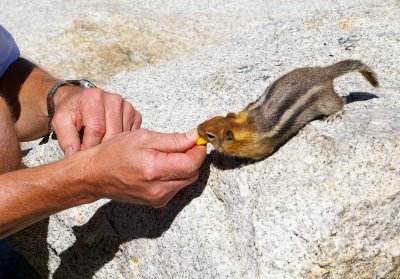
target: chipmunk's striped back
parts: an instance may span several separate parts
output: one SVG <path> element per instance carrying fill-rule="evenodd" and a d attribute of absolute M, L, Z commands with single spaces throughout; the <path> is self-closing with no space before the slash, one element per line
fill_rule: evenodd
<path fill-rule="evenodd" d="M 349 72 L 358 71 L 374 86 L 378 86 L 376 75 L 370 68 L 360 61 L 356 60 L 345 60 L 327 67 L 310 67 L 297 69 L 285 75 L 273 83 L 256 102 L 252 103 L 245 109 L 249 115 L 249 121 L 255 124 L 257 130 L 263 133 L 265 137 L 271 138 L 284 139 L 291 135 L 294 130 L 297 130 L 313 119 L 322 116 L 328 116 L 342 109 L 344 103 L 340 97 L 334 92 L 333 85 L 333 79 Z"/>

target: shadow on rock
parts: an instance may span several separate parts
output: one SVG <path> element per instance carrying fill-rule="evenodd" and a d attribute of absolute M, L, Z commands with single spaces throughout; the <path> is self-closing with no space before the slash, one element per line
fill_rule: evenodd
<path fill-rule="evenodd" d="M 342 97 L 346 104 L 349 104 L 353 102 L 362 101 L 366 101 L 375 98 L 379 98 L 378 96 L 372 93 L 364 92 L 350 92 L 349 95 L 345 96 Z"/>
<path fill-rule="evenodd" d="M 125 204 L 111 201 L 99 208 L 89 222 L 82 226 L 73 228 L 76 238 L 76 242 L 68 249 L 59 255 L 61 262 L 59 267 L 54 274 L 53 278 L 92 278 L 93 275 L 106 264 L 113 259 L 123 243 L 142 238 L 157 238 L 170 228 L 179 212 L 193 200 L 201 195 L 205 188 L 209 177 L 210 160 L 206 159 L 201 168 L 199 179 L 194 183 L 181 190 L 165 207 L 158 209 L 147 206 Z"/>
<path fill-rule="evenodd" d="M 237 157 L 234 157 L 226 155 L 215 150 L 212 150 L 208 157 L 207 157 L 216 168 L 222 170 L 227 170 L 239 168 L 243 166 L 244 166 L 258 162 L 258 161 L 250 159 Z"/>

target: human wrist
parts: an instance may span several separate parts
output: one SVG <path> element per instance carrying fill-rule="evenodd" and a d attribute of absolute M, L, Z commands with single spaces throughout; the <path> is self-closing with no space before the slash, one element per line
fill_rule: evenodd
<path fill-rule="evenodd" d="M 94 88 L 96 87 L 93 83 L 88 80 L 84 79 L 79 80 L 65 80 L 57 81 L 50 89 L 47 94 L 46 102 L 47 104 L 47 113 L 49 121 L 48 126 L 50 128 L 52 118 L 53 118 L 56 111 L 56 107 L 58 107 L 62 101 L 74 92 L 80 91 L 81 90 L 76 88 Z"/>
<path fill-rule="evenodd" d="M 103 162 L 104 163 L 96 163 L 101 161 L 101 155 L 99 151 L 100 146 L 96 146 L 91 148 L 78 152 L 66 157 L 67 158 L 72 159 L 72 162 L 76 163 L 76 173 L 80 173 L 80 177 L 76 177 L 76 182 L 78 182 L 81 188 L 80 190 L 83 195 L 94 201 L 107 196 L 105 192 L 109 191 L 109 187 L 113 182 L 109 180 L 107 175 L 108 171 L 107 164 Z"/>
<path fill-rule="evenodd" d="M 69 191 L 69 195 L 71 198 L 69 207 L 71 207 L 89 203 L 96 201 L 98 198 L 94 190 L 94 184 L 92 180 L 93 175 L 92 172 L 92 163 L 90 162 L 90 156 L 84 152 L 78 152 L 72 156 L 68 156 L 54 163 L 54 167 L 57 169 L 56 184 L 66 191 Z"/>
<path fill-rule="evenodd" d="M 73 86 L 61 86 L 63 87 L 59 87 L 56 92 L 53 96 L 54 112 L 57 111 L 57 110 L 62 102 L 70 96 L 74 94 L 77 90 L 81 90 L 77 87 Z M 48 106 L 47 108 L 47 114 L 49 118 L 50 114 L 49 116 Z"/>

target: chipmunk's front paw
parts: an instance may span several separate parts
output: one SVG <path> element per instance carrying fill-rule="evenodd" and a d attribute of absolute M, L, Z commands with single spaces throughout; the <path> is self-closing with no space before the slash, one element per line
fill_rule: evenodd
<path fill-rule="evenodd" d="M 324 121 L 328 123 L 331 123 L 336 120 L 341 119 L 342 119 L 343 114 L 343 110 L 340 110 L 335 113 L 326 117 L 325 117 Z"/>

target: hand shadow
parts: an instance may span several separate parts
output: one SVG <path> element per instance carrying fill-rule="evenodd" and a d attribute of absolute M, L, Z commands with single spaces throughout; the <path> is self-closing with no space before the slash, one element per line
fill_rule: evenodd
<path fill-rule="evenodd" d="M 118 251 L 121 244 L 133 240 L 143 238 L 158 238 L 169 229 L 179 212 L 193 200 L 201 195 L 205 188 L 209 177 L 210 159 L 208 156 L 200 169 L 200 175 L 197 181 L 181 190 L 166 206 L 160 209 L 156 209 L 148 206 L 125 204 L 111 201 L 99 208 L 89 222 L 82 226 L 73 228 L 76 239 L 75 243 L 69 248 L 59 255 L 61 261 L 60 265 L 53 275 L 53 278 L 91 278 L 100 268 L 113 259 Z"/>

